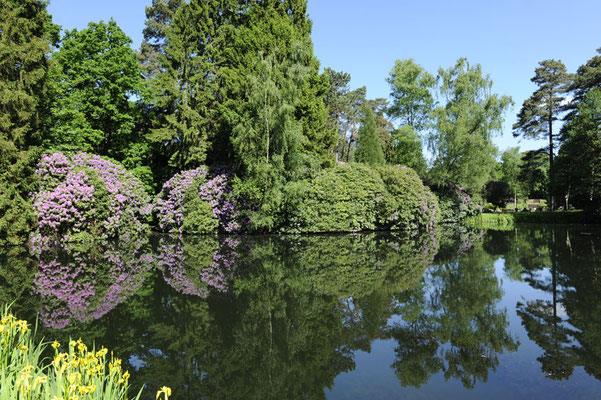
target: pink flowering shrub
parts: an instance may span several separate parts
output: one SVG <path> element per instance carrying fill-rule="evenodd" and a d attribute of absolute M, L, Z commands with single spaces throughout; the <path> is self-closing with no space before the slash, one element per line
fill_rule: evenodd
<path fill-rule="evenodd" d="M 118 236 L 121 229 L 141 232 L 147 228 L 152 209 L 151 198 L 145 193 L 143 185 L 136 177 L 121 166 L 96 155 L 81 153 L 70 155 L 56 153 L 43 155 L 37 166 L 36 174 L 40 183 L 40 189 L 32 194 L 34 211 L 38 219 L 38 229 L 31 240 L 40 245 L 57 239 L 68 242 L 75 233 L 88 232 L 95 237 L 104 239 Z"/>
<path fill-rule="evenodd" d="M 192 170 L 182 171 L 174 176 L 164 184 L 162 189 L 155 199 L 155 210 L 160 228 L 171 233 L 207 233 L 219 231 L 231 233 L 240 231 L 241 229 L 239 213 L 236 206 L 231 184 L 233 173 L 229 170 L 222 168 L 209 172 L 205 166 Z"/>

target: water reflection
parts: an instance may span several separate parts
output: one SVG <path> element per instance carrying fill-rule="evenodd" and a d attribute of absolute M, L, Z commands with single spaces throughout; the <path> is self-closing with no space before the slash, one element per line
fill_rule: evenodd
<path fill-rule="evenodd" d="M 599 254 L 601 247 L 601 239 L 598 231 L 580 227 L 555 227 L 546 229 L 524 228 L 509 235 L 507 239 L 510 244 L 510 262 L 506 259 L 505 265 L 514 270 L 522 269 L 521 276 L 530 286 L 541 292 L 541 298 L 525 299 L 517 303 L 516 308 L 529 337 L 533 341 L 543 350 L 543 354 L 537 358 L 541 365 L 542 370 L 548 378 L 558 380 L 568 379 L 574 372 L 575 367 L 583 366 L 587 372 L 597 378 L 601 378 L 601 306 L 599 302 L 601 298 L 601 258 Z"/>
<path fill-rule="evenodd" d="M 420 386 L 427 383 L 433 374 L 443 372 L 445 380 L 459 379 L 465 388 L 471 388 L 479 381 L 487 382 L 489 370 L 495 370 L 499 363 L 498 355 L 506 351 L 516 351 L 518 346 L 517 340 L 508 333 L 509 324 L 506 310 L 498 307 L 503 295 L 494 267 L 495 258 L 483 250 L 482 245 L 477 245 L 466 254 L 474 244 L 472 240 L 464 241 L 450 241 L 451 246 L 436 261 L 416 286 L 394 296 L 397 303 L 395 313 L 402 318 L 389 328 L 389 334 L 397 341 L 396 358 L 393 367 L 402 386 Z M 457 249 L 452 250 L 453 243 Z"/>
<path fill-rule="evenodd" d="M 33 280 L 32 291 L 40 296 L 41 308 L 38 315 L 43 325 L 50 328 L 61 329 L 69 325 L 72 321 L 85 322 L 98 319 L 125 301 L 139 289 L 153 265 L 154 260 L 146 237 L 125 237 L 119 242 L 105 242 L 90 244 L 83 247 L 76 245 L 54 246 L 46 246 L 36 249 L 39 254 L 38 270 Z"/>
<path fill-rule="evenodd" d="M 335 378 L 356 370 L 358 352 L 370 353 L 376 341 L 388 343 L 393 362 L 371 366 L 394 372 L 396 389 L 427 387 L 440 377 L 468 389 L 490 385 L 491 377 L 526 339 L 541 351 L 534 356 L 548 381 L 569 379 L 579 365 L 596 378 L 601 378 L 601 311 L 600 238 L 579 228 L 522 228 L 500 232 L 459 229 L 409 238 L 386 233 L 320 236 L 276 236 L 246 237 L 226 236 L 130 238 L 126 241 L 92 246 L 42 249 L 38 261 L 17 248 L 0 254 L 1 301 L 17 300 L 17 310 L 30 319 L 38 313 L 43 326 L 39 335 L 64 341 L 77 336 L 115 350 L 132 371 L 133 386 L 146 385 L 148 399 L 164 383 L 176 389 L 173 399 L 226 398 L 325 398 L 336 384 Z M 503 277 L 533 289 L 517 303 L 504 303 Z M 517 339 L 516 327 L 509 326 L 510 314 L 518 317 L 527 334 Z"/>

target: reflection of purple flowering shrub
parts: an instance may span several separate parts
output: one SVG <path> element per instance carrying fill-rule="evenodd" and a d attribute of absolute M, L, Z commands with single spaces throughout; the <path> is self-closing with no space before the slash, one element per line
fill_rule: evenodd
<path fill-rule="evenodd" d="M 43 155 L 37 166 L 36 174 L 40 183 L 40 188 L 33 196 L 34 210 L 38 218 L 38 229 L 33 239 L 34 243 L 41 244 L 46 243 L 54 238 L 60 238 L 68 241 L 72 234 L 87 231 L 100 238 L 116 237 L 121 228 L 137 231 L 143 230 L 147 225 L 146 221 L 152 213 L 150 198 L 145 192 L 141 182 L 121 166 L 95 155 L 80 152 L 69 156 L 61 153 Z"/>
<path fill-rule="evenodd" d="M 138 239 L 134 241 L 105 244 L 91 251 L 83 252 L 47 247 L 43 249 L 40 255 L 39 269 L 34 279 L 34 292 L 42 296 L 44 304 L 40 312 L 40 319 L 45 326 L 57 329 L 65 328 L 72 320 L 83 322 L 100 318 L 136 292 L 142 284 L 148 271 L 153 269 L 154 257 L 146 250 L 146 240 Z"/>
<path fill-rule="evenodd" d="M 172 233 L 186 233 L 186 218 L 192 218 L 201 201 L 208 206 L 204 221 L 198 224 L 205 226 L 206 231 L 213 231 L 215 226 L 222 231 L 230 233 L 240 231 L 239 214 L 236 208 L 231 183 L 233 175 L 230 169 L 218 168 L 210 173 L 205 166 L 193 170 L 183 171 L 174 176 L 164 184 L 162 189 L 155 201 L 155 209 L 157 213 L 160 228 Z M 209 222 L 214 219 L 214 225 Z"/>
<path fill-rule="evenodd" d="M 229 290 L 229 280 L 234 272 L 234 265 L 238 255 L 236 250 L 239 245 L 239 238 L 228 237 L 218 242 L 217 238 L 203 237 L 201 241 L 173 236 L 169 238 L 161 238 L 157 258 L 157 265 L 162 270 L 165 281 L 180 293 L 207 298 L 210 289 L 224 293 Z"/>

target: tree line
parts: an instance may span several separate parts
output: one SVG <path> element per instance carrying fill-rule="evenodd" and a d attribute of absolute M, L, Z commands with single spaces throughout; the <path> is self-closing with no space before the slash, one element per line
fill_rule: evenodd
<path fill-rule="evenodd" d="M 149 193 L 157 193 L 164 182 L 178 172 L 204 165 L 226 165 L 236 168 L 235 190 L 257 209 L 270 211 L 280 209 L 287 184 L 314 176 L 316 172 L 340 162 L 360 162 L 368 164 L 399 164 L 414 168 L 431 187 L 443 187 L 455 183 L 474 195 L 480 195 L 495 170 L 497 151 L 491 139 L 501 132 L 504 115 L 512 103 L 512 98 L 492 93 L 492 79 L 464 57 L 447 69 L 440 68 L 436 78 L 411 59 L 397 61 L 388 78 L 392 99 L 366 99 L 366 87 L 350 90 L 350 74 L 321 67 L 313 52 L 311 35 L 312 23 L 307 14 L 307 0 L 154 0 L 146 9 L 144 39 L 138 51 L 131 48 L 132 41 L 114 21 L 90 22 L 85 29 L 60 32 L 41 0 L 0 0 L 0 142 L 0 182 L 4 190 L 0 196 L 0 231 L 9 236 L 36 223 L 28 210 L 28 195 L 35 185 L 32 172 L 41 152 L 87 151 L 118 161 L 140 178 Z M 596 91 L 588 92 L 599 83 L 598 56 L 579 69 L 574 78 L 562 71 L 560 62 L 543 62 L 534 80 L 541 88 L 523 106 L 514 132 L 528 136 L 549 135 L 551 160 L 555 139 L 565 142 L 549 175 L 550 188 L 573 199 L 588 197 L 591 202 L 599 198 L 593 176 L 598 176 L 593 149 L 588 158 L 578 157 L 579 167 L 557 170 L 594 141 Z M 568 110 L 568 121 L 559 136 L 552 132 L 552 123 L 561 111 Z M 561 101 L 560 94 L 573 93 L 572 101 Z M 427 162 L 421 149 L 426 145 L 432 158 Z"/>

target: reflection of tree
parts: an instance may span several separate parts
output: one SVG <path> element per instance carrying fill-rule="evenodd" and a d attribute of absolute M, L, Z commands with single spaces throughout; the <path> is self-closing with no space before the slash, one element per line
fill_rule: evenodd
<path fill-rule="evenodd" d="M 235 236 L 221 238 L 209 235 L 188 237 L 185 241 L 180 236 L 166 236 L 160 238 L 157 253 L 157 265 L 163 273 L 165 281 L 180 293 L 200 296 L 206 298 L 210 289 L 226 292 L 228 291 L 228 278 L 232 273 L 238 257 L 237 249 L 240 244 L 241 240 Z"/>
<path fill-rule="evenodd" d="M 567 379 L 572 375 L 576 361 L 572 346 L 571 348 L 573 331 L 570 327 L 563 324 L 561 318 L 557 317 L 556 306 L 551 301 L 535 300 L 524 303 L 518 302 L 517 307 L 517 313 L 522 319 L 522 323 L 528 333 L 529 338 L 539 345 L 544 351 L 543 355 L 536 359 L 542 364 L 542 369 L 550 379 Z"/>
<path fill-rule="evenodd" d="M 35 311 L 38 308 L 37 299 L 30 295 L 34 277 L 31 272 L 35 270 L 36 261 L 29 256 L 29 249 L 24 246 L 11 246 L 13 247 L 0 248 L 0 304 L 10 304 L 14 302 L 13 311 L 22 318 L 26 318 L 31 321 L 36 319 Z"/>
<path fill-rule="evenodd" d="M 582 228 L 551 227 L 546 229 L 520 228 L 512 247 L 519 250 L 524 279 L 531 287 L 548 293 L 550 299 L 537 299 L 517 303 L 517 311 L 530 338 L 541 347 L 543 353 L 538 359 L 546 376 L 552 379 L 568 379 L 572 374 L 575 367 L 582 365 L 587 372 L 601 379 L 601 306 L 596 299 L 601 298 L 601 258 L 598 253 L 601 242 L 595 233 L 585 232 L 581 234 Z M 528 236 L 531 243 L 537 243 L 537 246 L 526 246 Z M 558 310 L 564 310 L 566 315 L 559 315 Z"/>
<path fill-rule="evenodd" d="M 398 303 L 397 312 L 404 320 L 390 329 L 390 335 L 399 342 L 396 351 L 397 359 L 393 365 L 402 386 L 419 386 L 427 382 L 432 374 L 442 371 L 446 380 L 451 378 L 460 380 L 465 387 L 472 388 L 478 380 L 487 381 L 489 369 L 495 369 L 499 362 L 498 355 L 506 350 L 515 351 L 518 345 L 507 329 L 509 324 L 506 311 L 497 309 L 502 293 L 494 269 L 494 259 L 483 250 L 481 245 L 475 245 L 471 251 L 457 257 L 450 257 L 450 251 L 447 259 L 439 259 L 439 264 L 430 268 L 418 287 L 395 296 Z M 459 253 L 465 252 L 466 245 L 459 243 Z"/>

